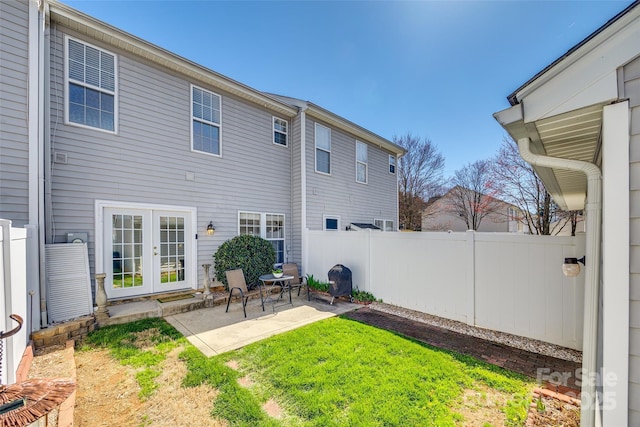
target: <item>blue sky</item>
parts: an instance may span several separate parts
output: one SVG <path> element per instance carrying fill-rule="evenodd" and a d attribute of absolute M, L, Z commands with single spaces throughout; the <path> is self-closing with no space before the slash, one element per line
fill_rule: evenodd
<path fill-rule="evenodd" d="M 491 115 L 509 106 L 505 97 L 628 5 L 630 1 L 434 1 L 409 2 L 389 1 L 235 1 L 208 1 L 62 0 L 67 4 L 94 17 L 259 90 L 309 100 L 388 139 L 408 133 L 433 140 L 446 160 L 445 176 L 471 162 L 492 157 L 506 134 Z"/>

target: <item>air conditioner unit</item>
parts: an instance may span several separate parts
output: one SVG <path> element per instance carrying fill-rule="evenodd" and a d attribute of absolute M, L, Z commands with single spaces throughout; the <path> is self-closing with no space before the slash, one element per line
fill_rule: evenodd
<path fill-rule="evenodd" d="M 47 286 L 49 322 L 53 323 L 62 322 L 83 316 L 90 315 L 93 311 L 93 303 L 87 247 L 85 243 L 74 243 L 66 244 L 45 244 L 45 274 Z"/>

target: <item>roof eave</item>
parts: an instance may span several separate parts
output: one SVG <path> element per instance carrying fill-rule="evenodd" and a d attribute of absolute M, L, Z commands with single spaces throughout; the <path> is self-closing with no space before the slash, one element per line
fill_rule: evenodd
<path fill-rule="evenodd" d="M 307 102 L 308 107 L 307 112 L 308 114 L 347 132 L 369 143 L 377 146 L 395 154 L 397 156 L 401 156 L 405 154 L 406 150 L 398 145 L 372 132 L 321 107 L 310 102 Z"/>
<path fill-rule="evenodd" d="M 587 52 L 593 48 L 592 44 L 598 45 L 599 41 L 593 39 L 600 39 L 598 36 L 603 33 L 617 31 L 617 27 L 625 25 L 625 16 L 629 19 L 634 19 L 627 16 L 634 8 L 640 5 L 640 0 L 636 0 L 580 42 L 535 75 L 510 94 L 507 99 L 511 106 L 518 104 L 523 99 L 524 95 L 547 81 L 567 67 L 576 60 L 582 56 L 583 52 Z"/>
<path fill-rule="evenodd" d="M 275 112 L 291 117 L 296 115 L 297 109 L 279 101 L 261 92 L 187 59 L 96 19 L 55 0 L 48 0 L 49 6 L 50 19 L 81 34 L 84 34 L 128 52 L 142 57 L 149 61 L 225 91 Z"/>

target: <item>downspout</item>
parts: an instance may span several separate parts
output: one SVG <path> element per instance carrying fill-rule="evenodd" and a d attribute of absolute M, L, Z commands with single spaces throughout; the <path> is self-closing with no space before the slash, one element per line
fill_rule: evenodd
<path fill-rule="evenodd" d="M 532 165 L 537 166 L 583 172 L 587 178 L 587 197 L 585 213 L 586 219 L 585 227 L 586 237 L 586 243 L 585 256 L 587 261 L 585 267 L 584 321 L 583 330 L 583 347 L 581 401 L 581 426 L 595 426 L 596 403 L 597 365 L 597 344 L 599 281 L 601 230 L 602 180 L 600 169 L 594 164 L 582 161 L 544 156 L 532 153 L 530 149 L 530 142 L 529 138 L 518 139 L 519 154 L 524 160 Z"/>
<path fill-rule="evenodd" d="M 307 238 L 306 234 L 307 222 L 307 201 L 306 170 L 306 111 L 309 107 L 305 105 L 304 107 L 300 108 L 301 130 L 300 144 L 301 148 L 300 161 L 301 159 L 301 239 L 302 261 L 301 273 L 304 278 L 306 274 L 308 262 Z"/>
<path fill-rule="evenodd" d="M 48 3 L 44 0 L 29 0 L 29 7 L 29 151 L 29 224 L 35 225 L 35 236 L 29 236 L 36 241 L 37 254 L 35 258 L 37 263 L 37 272 L 30 281 L 29 288 L 39 290 L 40 326 L 47 327 L 47 319 L 44 254 L 45 229 L 44 216 L 44 192 L 45 180 L 44 176 L 46 123 L 49 123 L 44 114 L 49 110 L 45 106 L 48 102 L 49 98 L 46 93 L 48 87 L 47 78 L 49 74 L 46 70 L 48 59 L 48 29 L 46 25 L 46 17 L 48 13 Z M 32 322 L 31 313 L 27 316 L 31 332 L 35 327 Z"/>
<path fill-rule="evenodd" d="M 40 92 L 39 101 L 40 127 L 39 138 L 41 142 L 39 172 L 39 216 L 40 276 L 40 308 L 41 316 L 40 321 L 43 328 L 48 326 L 47 294 L 45 268 L 45 243 L 47 243 L 46 234 L 50 228 L 50 224 L 46 220 L 47 193 L 50 201 L 50 178 L 51 164 L 50 141 L 51 132 L 50 127 L 50 53 L 50 26 L 47 22 L 47 17 L 49 13 L 49 4 L 42 0 L 41 23 L 40 52 L 40 62 L 39 73 L 42 86 Z"/>

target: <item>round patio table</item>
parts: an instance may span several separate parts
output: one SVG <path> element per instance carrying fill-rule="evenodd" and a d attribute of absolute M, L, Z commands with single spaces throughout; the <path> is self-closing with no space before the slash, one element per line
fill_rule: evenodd
<path fill-rule="evenodd" d="M 291 275 L 283 275 L 280 277 L 276 277 L 272 273 L 268 274 L 262 275 L 258 278 L 262 281 L 267 294 L 264 302 L 271 302 L 273 311 L 275 311 L 275 307 L 276 301 L 272 296 L 273 291 L 277 285 L 280 287 L 279 298 L 280 299 L 284 290 L 288 290 L 289 296 L 289 304 L 293 305 L 292 302 L 291 289 L 290 282 L 294 277 Z"/>

